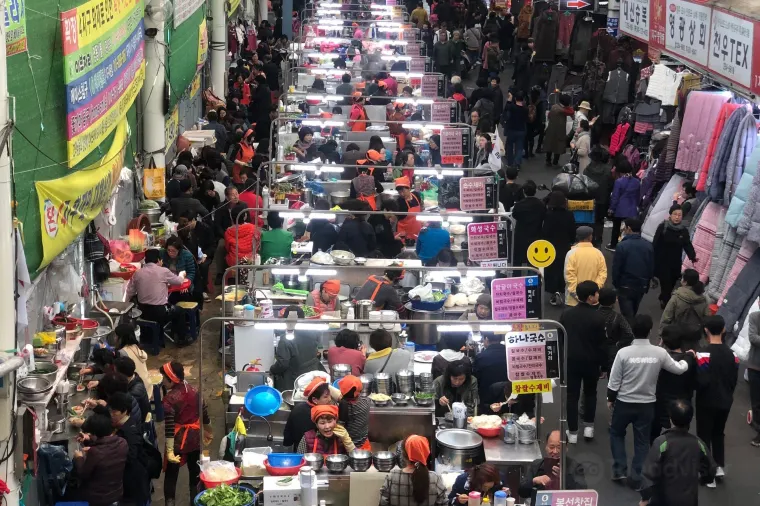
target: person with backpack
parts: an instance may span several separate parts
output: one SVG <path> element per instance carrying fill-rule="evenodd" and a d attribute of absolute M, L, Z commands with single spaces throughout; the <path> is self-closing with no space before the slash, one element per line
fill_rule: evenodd
<path fill-rule="evenodd" d="M 481 63 L 480 56 L 480 49 L 482 45 L 483 35 L 480 24 L 476 24 L 469 26 L 464 33 L 464 41 L 468 55 L 473 66 Z"/>
<path fill-rule="evenodd" d="M 560 155 L 565 153 L 567 146 L 566 131 L 567 117 L 573 115 L 574 111 L 570 105 L 570 98 L 567 94 L 562 94 L 559 99 L 559 103 L 552 106 L 548 115 L 548 124 L 546 130 L 546 141 L 545 146 L 546 160 L 547 167 L 558 166 Z"/>
<path fill-rule="evenodd" d="M 453 92 L 451 97 L 458 102 L 461 111 L 464 115 L 468 109 L 468 102 L 461 80 L 453 85 Z"/>
<path fill-rule="evenodd" d="M 546 115 L 546 102 L 545 95 L 542 89 L 538 86 L 531 88 L 528 99 L 528 111 L 526 135 L 524 150 L 524 158 L 534 158 L 535 137 L 539 135 L 538 151 L 540 150 L 542 142 Z"/>
<path fill-rule="evenodd" d="M 498 75 L 501 69 L 499 40 L 497 34 L 491 34 L 484 46 L 481 71 L 481 77 L 488 77 L 494 75 Z"/>
<path fill-rule="evenodd" d="M 673 293 L 666 305 L 661 318 L 661 326 L 672 324 L 678 324 L 685 333 L 689 334 L 683 337 L 694 345 L 701 337 L 701 329 L 704 318 L 712 314 L 709 307 L 709 303 L 704 294 L 705 288 L 699 277 L 699 273 L 693 269 L 685 269 L 682 274 L 680 285 Z"/>

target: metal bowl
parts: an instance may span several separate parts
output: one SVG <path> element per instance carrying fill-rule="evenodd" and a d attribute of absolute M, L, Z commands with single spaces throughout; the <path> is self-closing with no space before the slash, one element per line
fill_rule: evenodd
<path fill-rule="evenodd" d="M 416 395 L 414 398 L 416 404 L 420 406 L 429 406 L 433 404 L 434 402 L 434 398 L 418 398 Z"/>
<path fill-rule="evenodd" d="M 304 453 L 304 459 L 307 465 L 311 467 L 315 472 L 321 470 L 324 464 L 324 455 L 317 453 Z"/>
<path fill-rule="evenodd" d="M 349 461 L 349 455 L 337 454 L 335 455 L 328 455 L 325 460 L 326 465 L 328 472 L 333 473 L 340 473 L 344 471 L 348 465 Z"/>
<path fill-rule="evenodd" d="M 353 470 L 359 472 L 364 472 L 368 470 L 372 465 L 372 454 L 370 451 L 362 450 L 354 450 L 349 454 L 350 460 L 350 464 Z"/>
<path fill-rule="evenodd" d="M 378 471 L 383 472 L 389 472 L 395 465 L 395 453 L 388 451 L 381 451 L 373 454 L 373 462 L 374 466 Z"/>
<path fill-rule="evenodd" d="M 69 365 L 67 371 L 67 379 L 71 381 L 79 382 L 81 378 L 80 370 L 86 368 L 86 364 L 80 363 L 73 363 Z"/>
<path fill-rule="evenodd" d="M 400 393 L 396 393 L 391 395 L 391 398 L 395 405 L 403 406 L 407 405 L 408 401 L 408 398 L 406 394 Z"/>
<path fill-rule="evenodd" d="M 27 376 L 17 382 L 17 389 L 25 401 L 42 401 L 53 388 L 53 382 L 41 376 Z"/>
<path fill-rule="evenodd" d="M 373 400 L 372 402 L 376 405 L 375 406 L 381 407 L 385 407 L 389 405 L 390 401 L 391 400 L 383 401 L 377 401 Z"/>
<path fill-rule="evenodd" d="M 343 250 L 334 250 L 331 252 L 331 256 L 336 265 L 351 265 L 355 258 L 355 256 L 352 252 Z"/>
<path fill-rule="evenodd" d="M 54 382 L 58 373 L 58 368 L 53 362 L 39 360 L 35 362 L 35 370 L 28 372 L 28 376 L 39 377 L 44 378 L 48 380 L 52 383 Z"/>

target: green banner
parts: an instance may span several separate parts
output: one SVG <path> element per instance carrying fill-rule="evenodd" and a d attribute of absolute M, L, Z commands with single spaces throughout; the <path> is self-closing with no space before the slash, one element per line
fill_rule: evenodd
<path fill-rule="evenodd" d="M 6 50 L 7 56 L 12 56 L 27 51 L 26 17 L 25 6 L 25 0 L 5 0 L 5 9 L 4 18 L 6 38 Z"/>

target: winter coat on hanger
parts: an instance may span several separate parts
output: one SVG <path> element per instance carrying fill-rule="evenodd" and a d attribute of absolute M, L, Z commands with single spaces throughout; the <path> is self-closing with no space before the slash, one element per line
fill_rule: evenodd
<path fill-rule="evenodd" d="M 707 140 L 706 154 L 704 160 L 698 169 L 695 178 L 697 191 L 704 191 L 708 184 L 709 170 L 712 165 L 713 160 L 717 146 L 725 125 L 727 121 L 733 112 L 740 107 L 738 104 L 728 103 L 722 106 L 716 122 Z"/>
<path fill-rule="evenodd" d="M 570 40 L 570 47 L 568 55 L 568 64 L 572 66 L 577 67 L 584 65 L 587 61 L 592 60 L 594 56 L 589 57 L 590 53 L 590 46 L 593 29 L 593 20 L 584 20 L 584 17 L 580 17 L 574 24 L 572 34 Z"/>
<path fill-rule="evenodd" d="M 723 199 L 724 204 L 729 203 L 736 191 L 739 182 L 743 174 L 746 170 L 750 157 L 754 150 L 757 143 L 757 126 L 756 121 L 753 115 L 749 112 L 738 126 L 738 135 L 728 159 L 728 164 L 726 175 L 725 189 Z"/>
<path fill-rule="evenodd" d="M 737 235 L 736 228 L 730 227 L 724 220 L 721 224 L 722 232 L 716 238 L 716 247 L 713 251 L 713 257 L 710 269 L 708 289 L 707 293 L 712 299 L 716 299 L 722 293 L 726 279 L 737 256 L 742 245 L 743 237 Z"/>
<path fill-rule="evenodd" d="M 701 167 L 706 157 L 707 145 L 711 136 L 722 107 L 728 100 L 727 94 L 699 91 L 692 91 L 689 95 L 683 120 L 681 126 L 675 169 L 681 171 L 697 172 Z"/>
<path fill-rule="evenodd" d="M 618 152 L 621 152 L 626 143 L 627 136 L 631 126 L 628 122 L 624 123 L 618 124 L 612 136 L 610 141 L 610 145 L 609 149 L 610 155 L 614 157 Z"/>
<path fill-rule="evenodd" d="M 610 103 L 617 104 L 625 104 L 628 100 L 629 74 L 620 68 L 618 68 L 610 71 L 604 91 L 603 100 Z"/>
<path fill-rule="evenodd" d="M 734 342 L 752 305 L 760 294 L 760 251 L 756 250 L 746 265 L 727 292 L 717 314 L 723 317 L 726 323 L 727 343 Z M 738 322 L 739 328 L 734 328 Z"/>
<path fill-rule="evenodd" d="M 535 51 L 534 62 L 555 62 L 556 45 L 559 32 L 559 13 L 554 10 L 547 10 L 536 20 L 534 29 Z"/>
<path fill-rule="evenodd" d="M 710 271 L 712 260 L 712 253 L 715 248 L 717 235 L 719 231 L 720 225 L 724 220 L 725 212 L 725 208 L 714 202 L 709 202 L 704 208 L 701 215 L 698 220 L 693 234 L 692 243 L 698 261 L 695 265 L 691 260 L 687 259 L 683 261 L 683 268 L 692 268 L 698 271 L 703 282 L 706 282 Z"/>
<path fill-rule="evenodd" d="M 757 204 L 757 200 L 760 195 L 760 177 L 757 177 L 758 169 L 758 165 L 760 162 L 760 144 L 756 144 L 747 161 L 745 168 L 737 185 L 729 206 L 726 216 L 726 222 L 738 229 L 739 234 L 743 236 L 747 234 L 748 228 L 743 218 L 745 214 L 745 210 L 749 210 L 747 206 L 751 209 Z"/>
<path fill-rule="evenodd" d="M 708 172 L 706 189 L 712 201 L 722 202 L 727 180 L 727 172 L 733 172 L 734 168 L 727 166 L 731 152 L 735 144 L 743 142 L 740 138 L 739 126 L 743 121 L 747 115 L 752 116 L 750 111 L 746 107 L 741 107 L 733 112 L 726 122 L 717 142 L 710 168 Z"/>
<path fill-rule="evenodd" d="M 526 3 L 521 10 L 518 16 L 517 37 L 519 39 L 528 39 L 530 36 L 530 30 L 531 22 L 534 10 L 532 5 Z"/>
<path fill-rule="evenodd" d="M 758 248 L 758 244 L 745 238 L 740 249 L 738 254 L 733 262 L 730 266 L 730 270 L 723 283 L 722 290 L 717 298 L 717 305 L 722 305 L 728 291 L 733 285 L 742 271 L 749 261 L 749 260 Z"/>

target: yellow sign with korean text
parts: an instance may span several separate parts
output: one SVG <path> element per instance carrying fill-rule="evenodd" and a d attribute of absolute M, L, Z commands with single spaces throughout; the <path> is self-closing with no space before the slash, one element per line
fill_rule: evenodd
<path fill-rule="evenodd" d="M 544 380 L 524 380 L 512 382 L 512 393 L 517 395 L 522 394 L 529 394 L 546 393 L 552 391 L 552 379 L 546 379 Z"/>
<path fill-rule="evenodd" d="M 201 83 L 201 77 L 200 72 L 198 72 L 192 82 L 190 87 L 189 98 L 192 99 L 195 97 L 200 89 Z"/>
<path fill-rule="evenodd" d="M 241 3 L 241 0 L 228 0 L 227 4 L 228 6 L 227 11 L 227 15 L 230 16 L 237 10 Z"/>
<path fill-rule="evenodd" d="M 208 48 L 208 40 L 207 21 L 204 17 L 199 26 L 199 42 L 198 47 L 197 66 L 198 68 L 202 67 L 205 63 L 207 58 Z"/>
<path fill-rule="evenodd" d="M 43 258 L 39 268 L 45 267 L 83 232 L 87 226 L 102 210 L 108 203 L 120 176 L 129 139 L 128 121 L 124 117 L 117 125 L 111 146 L 102 159 L 94 164 L 59 179 L 34 182 L 38 196 L 42 230 Z"/>
<path fill-rule="evenodd" d="M 165 148 L 168 149 L 172 147 L 178 136 L 179 132 L 179 108 L 178 104 L 169 115 L 165 119 Z"/>

